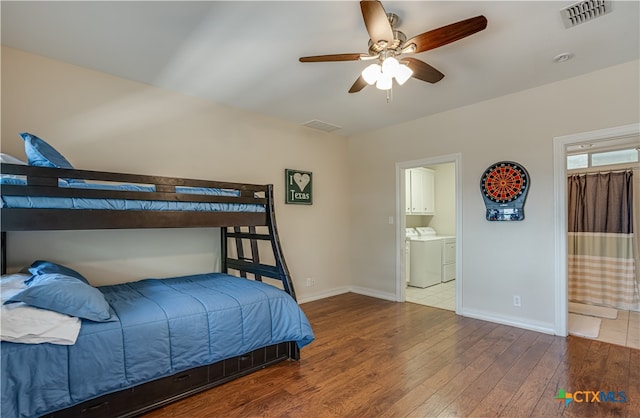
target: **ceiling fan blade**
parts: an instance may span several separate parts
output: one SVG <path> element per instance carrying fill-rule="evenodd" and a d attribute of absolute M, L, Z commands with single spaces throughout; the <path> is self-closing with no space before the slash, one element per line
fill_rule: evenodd
<path fill-rule="evenodd" d="M 471 18 L 432 30 L 416 36 L 410 39 L 405 42 L 405 47 L 414 44 L 416 47 L 414 53 L 418 53 L 433 49 L 461 39 L 480 31 L 486 28 L 487 24 L 487 19 L 482 15 Z"/>
<path fill-rule="evenodd" d="M 423 81 L 431 83 L 435 83 L 441 80 L 445 76 L 440 71 L 420 60 L 410 57 L 401 59 L 404 61 L 407 61 L 407 65 L 413 72 L 412 77 Z"/>
<path fill-rule="evenodd" d="M 357 80 L 356 80 L 352 86 L 349 91 L 349 93 L 355 93 L 360 91 L 365 87 L 367 86 L 367 83 L 362 76 L 361 74 Z"/>
<path fill-rule="evenodd" d="M 346 54 L 335 54 L 329 55 L 311 56 L 298 58 L 300 62 L 321 62 L 344 61 L 348 61 L 359 60 L 363 54 L 357 53 L 350 53 Z"/>
<path fill-rule="evenodd" d="M 365 25 L 371 40 L 375 44 L 381 41 L 385 41 L 389 44 L 393 43 L 394 39 L 393 31 L 390 23 L 387 17 L 387 14 L 382 5 L 379 1 L 371 1 L 365 0 L 360 2 L 363 17 Z"/>

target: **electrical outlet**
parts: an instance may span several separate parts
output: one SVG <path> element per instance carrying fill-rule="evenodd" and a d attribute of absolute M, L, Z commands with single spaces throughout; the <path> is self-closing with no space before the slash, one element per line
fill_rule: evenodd
<path fill-rule="evenodd" d="M 306 278 L 306 286 L 309 287 L 314 286 L 315 284 L 315 279 L 310 277 L 308 278 Z"/>
<path fill-rule="evenodd" d="M 514 295 L 513 298 L 513 305 L 516 307 L 521 307 L 521 297 L 518 295 Z"/>

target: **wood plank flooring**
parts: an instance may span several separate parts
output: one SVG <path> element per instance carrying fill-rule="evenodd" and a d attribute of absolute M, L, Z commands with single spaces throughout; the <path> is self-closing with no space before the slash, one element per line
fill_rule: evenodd
<path fill-rule="evenodd" d="M 640 350 L 576 337 L 563 338 L 458 316 L 452 312 L 410 303 L 397 303 L 349 293 L 301 305 L 314 329 L 316 340 L 302 350 L 300 362 L 284 362 L 149 413 L 146 418 L 177 417 L 526 417 L 640 417 Z M 627 402 L 577 402 L 584 398 L 578 391 L 602 391 L 608 392 L 625 392 Z M 561 389 L 576 396 L 576 400 L 567 404 L 554 398 Z"/>

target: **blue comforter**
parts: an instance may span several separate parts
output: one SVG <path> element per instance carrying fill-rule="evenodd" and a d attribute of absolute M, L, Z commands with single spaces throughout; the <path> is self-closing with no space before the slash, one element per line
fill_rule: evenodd
<path fill-rule="evenodd" d="M 310 343 L 314 338 L 309 322 L 294 300 L 283 291 L 267 284 L 219 273 L 212 273 L 163 280 L 151 279 L 100 288 L 119 320 L 101 323 L 84 320 L 76 345 L 66 346 L 47 344 L 22 344 L 2 342 L 1 417 L 33 417 L 64 408 L 104 394 L 116 391 L 195 367 L 246 353 L 257 348 L 287 341 L 296 341 L 301 348 Z"/>

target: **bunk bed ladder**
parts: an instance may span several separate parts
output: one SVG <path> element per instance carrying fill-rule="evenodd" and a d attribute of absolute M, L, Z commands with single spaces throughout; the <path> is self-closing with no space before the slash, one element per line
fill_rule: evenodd
<path fill-rule="evenodd" d="M 238 271 L 241 277 L 247 278 L 247 274 L 252 274 L 254 279 L 260 281 L 265 277 L 280 280 L 285 291 L 297 300 L 293 284 L 283 253 L 278 234 L 274 211 L 273 186 L 269 185 L 266 192 L 267 196 L 266 218 L 268 233 L 258 233 L 255 226 L 243 227 L 238 226 L 221 228 L 221 235 L 222 271 L 228 273 L 229 269 Z M 258 241 L 269 241 L 275 261 L 275 265 L 264 264 L 260 262 Z M 299 360 L 300 356 L 299 348 L 295 342 L 290 342 L 288 347 L 290 358 L 294 360 Z M 229 239 L 234 239 L 236 258 L 229 257 L 228 247 Z M 244 240 L 249 240 L 250 255 L 245 254 Z"/>
<path fill-rule="evenodd" d="M 223 262 L 222 271 L 237 270 L 241 277 L 247 278 L 247 274 L 252 274 L 254 279 L 260 281 L 265 277 L 276 279 L 282 282 L 284 290 L 296 299 L 295 292 L 289 271 L 285 261 L 278 235 L 274 212 L 273 193 L 272 186 L 269 185 L 267 192 L 266 225 L 269 233 L 258 233 L 255 226 L 242 227 L 238 226 L 222 228 L 221 232 L 222 258 Z M 269 241 L 276 265 L 262 264 L 260 258 L 258 241 Z M 231 238 L 235 243 L 235 258 L 229 256 L 228 246 Z M 245 239 L 249 242 L 249 254 L 245 254 Z"/>

